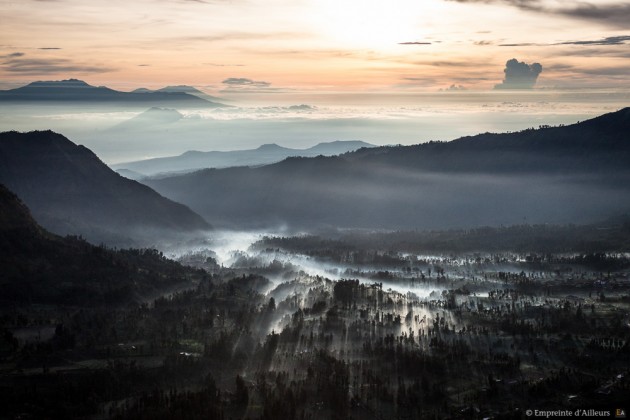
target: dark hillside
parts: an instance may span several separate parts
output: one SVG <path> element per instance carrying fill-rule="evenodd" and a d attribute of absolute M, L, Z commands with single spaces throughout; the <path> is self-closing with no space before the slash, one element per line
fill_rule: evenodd
<path fill-rule="evenodd" d="M 361 150 L 344 156 L 349 160 L 358 160 L 364 163 L 397 165 L 427 171 L 448 172 L 505 173 L 612 173 L 629 170 L 630 157 L 630 107 L 616 112 L 600 116 L 590 120 L 567 126 L 534 128 L 514 133 L 487 133 L 465 137 L 449 142 L 433 142 L 411 146 L 385 147 Z"/>
<path fill-rule="evenodd" d="M 93 240 L 103 240 L 108 235 L 129 235 L 130 231 L 142 229 L 188 231 L 210 228 L 204 220 L 185 206 L 166 199 L 146 186 L 118 175 L 103 163 L 89 149 L 75 144 L 63 136 L 50 131 L 25 133 L 11 132 L 0 133 L 0 181 L 17 193 L 31 209 L 36 220 L 49 230 L 61 234 L 81 234 Z"/>
<path fill-rule="evenodd" d="M 77 237 L 59 237 L 44 230 L 34 221 L 27 208 L 16 195 L 0 184 L 0 271 L 2 275 L 0 281 L 0 303 L 11 305 L 34 303 L 60 304 L 86 306 L 97 305 L 124 305 L 150 297 L 166 289 L 193 285 L 190 280 L 200 277 L 200 273 L 165 258 L 155 250 L 113 250 L 94 246 Z"/>

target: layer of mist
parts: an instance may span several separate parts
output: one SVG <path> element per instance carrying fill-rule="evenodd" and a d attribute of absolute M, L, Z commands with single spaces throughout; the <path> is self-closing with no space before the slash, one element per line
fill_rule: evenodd
<path fill-rule="evenodd" d="M 436 142 L 412 146 L 370 148 L 336 157 L 291 158 L 279 163 L 258 168 L 211 169 L 183 175 L 143 180 L 146 184 L 167 197 L 185 204 L 217 226 L 233 228 L 262 228 L 285 224 L 294 229 L 319 227 L 407 229 L 411 228 L 438 229 L 461 227 L 510 225 L 524 223 L 587 223 L 626 212 L 630 207 L 628 160 L 630 156 L 628 137 L 630 126 L 630 109 L 626 109 L 570 126 L 544 127 L 500 135 L 488 133 L 444 143 Z"/>
<path fill-rule="evenodd" d="M 221 168 L 237 166 L 259 166 L 278 162 L 289 157 L 296 157 L 333 156 L 353 151 L 365 147 L 372 147 L 373 145 L 360 141 L 338 141 L 334 142 L 320 143 L 307 149 L 294 149 L 282 147 L 276 144 L 267 144 L 251 150 L 243 150 L 222 152 L 218 151 L 208 152 L 190 151 L 178 156 L 143 160 L 118 164 L 110 166 L 124 176 L 138 179 L 144 176 L 163 176 L 168 173 L 184 173 L 207 168 Z"/>
<path fill-rule="evenodd" d="M 513 93 L 500 92 L 420 93 L 402 95 L 282 94 L 250 96 L 241 94 L 230 103 L 231 107 L 200 108 L 173 101 L 166 103 L 153 102 L 119 103 L 96 101 L 76 103 L 70 101 L 0 102 L 0 130 L 54 130 L 91 149 L 108 164 L 179 155 L 190 150 L 207 151 L 216 150 L 221 151 L 254 149 L 263 144 L 275 143 L 288 148 L 307 148 L 319 143 L 340 140 L 360 140 L 373 144 L 413 144 L 434 140 L 449 140 L 474 133 L 517 131 L 534 126 L 568 124 L 620 108 L 628 103 L 627 94 L 621 93 L 603 95 L 584 92 L 541 92 Z M 153 106 L 172 110 L 154 118 L 140 118 Z"/>
<path fill-rule="evenodd" d="M 523 174 L 485 175 L 472 173 L 450 174 L 425 173 L 389 167 L 350 165 L 346 162 L 325 160 L 311 165 L 288 165 L 256 169 L 232 169 L 220 171 L 207 171 L 180 177 L 143 181 L 163 195 L 187 205 L 217 226 L 246 227 L 288 225 L 294 228 L 321 227 L 382 228 L 397 229 L 412 228 L 435 229 L 480 226 L 494 226 L 527 223 L 582 223 L 594 221 L 626 211 L 630 206 L 627 176 L 599 176 Z"/>

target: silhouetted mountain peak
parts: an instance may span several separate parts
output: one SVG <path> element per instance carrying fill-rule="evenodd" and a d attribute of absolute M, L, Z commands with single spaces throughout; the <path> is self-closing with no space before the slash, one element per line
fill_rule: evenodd
<path fill-rule="evenodd" d="M 205 93 L 196 88 L 192 86 L 184 85 L 173 85 L 171 86 L 167 86 L 156 90 L 156 91 L 161 92 L 181 92 L 197 94 L 203 94 Z"/>
<path fill-rule="evenodd" d="M 192 86 L 186 85 L 172 85 L 157 89 L 139 88 L 132 91 L 129 93 L 135 93 L 150 94 L 154 93 L 159 94 L 185 94 L 195 96 L 211 102 L 218 101 L 224 101 L 225 99 L 209 95 L 202 91 Z"/>
<path fill-rule="evenodd" d="M 174 119 L 178 120 L 184 117 L 178 110 L 170 108 L 152 107 L 151 108 L 140 114 L 136 118 L 140 117 L 159 118 L 163 118 Z"/>
<path fill-rule="evenodd" d="M 449 142 L 435 141 L 409 146 L 385 146 L 356 151 L 346 156 L 347 160 L 402 165 L 430 171 L 451 172 L 507 173 L 524 172 L 575 172 L 594 171 L 598 172 L 613 171 L 629 166 L 624 161 L 623 156 L 630 156 L 630 107 L 571 125 L 549 126 L 545 125 L 533 127 L 516 132 L 500 133 L 486 133 L 462 137 Z"/>
<path fill-rule="evenodd" d="M 39 131 L 22 133 L 14 132 L 0 133 L 0 181 L 18 194 L 31 209 L 36 219 L 48 229 L 61 234 L 82 234 L 95 240 L 99 230 L 128 235 L 131 229 L 155 229 L 189 231 L 209 228 L 208 224 L 199 216 L 184 206 L 166 199 L 144 185 L 125 178 L 111 170 L 89 149 L 75 144 L 63 136 L 51 131 Z"/>
<path fill-rule="evenodd" d="M 63 158 L 71 160 L 77 156 L 84 157 L 88 157 L 102 163 L 92 151 L 81 145 L 76 145 L 64 136 L 51 130 L 43 130 L 24 133 L 13 131 L 0 133 L 0 150 L 7 147 L 15 151 L 18 150 L 26 155 L 33 153 L 29 158 L 47 160 L 49 164 L 56 164 L 55 155 L 63 154 Z M 26 164 L 26 161 L 18 161 L 22 164 Z"/>
<path fill-rule="evenodd" d="M 319 143 L 305 150 L 312 152 L 320 152 L 324 154 L 339 154 L 344 153 L 352 149 L 371 148 L 375 146 L 371 144 L 363 141 L 354 140 L 348 141 L 344 141 L 336 140 L 338 141 L 324 142 Z"/>
<path fill-rule="evenodd" d="M 185 172 L 212 167 L 223 168 L 233 166 L 258 166 L 282 161 L 290 156 L 296 156 L 339 155 L 360 148 L 373 146 L 367 143 L 359 141 L 336 141 L 327 143 L 321 143 L 308 149 L 294 149 L 281 146 L 274 143 L 262 145 L 255 149 L 228 151 L 211 151 L 207 152 L 189 151 L 178 156 L 158 158 L 118 164 L 111 166 L 116 169 L 130 169 L 146 176 L 163 175 L 167 173 Z"/>
<path fill-rule="evenodd" d="M 187 106 L 204 107 L 216 107 L 225 105 L 207 100 L 213 98 L 199 94 L 179 90 L 171 91 L 154 91 L 146 89 L 142 89 L 131 92 L 122 92 L 103 86 L 96 87 L 77 79 L 68 79 L 59 81 L 38 81 L 19 88 L 8 90 L 0 90 L 0 101 L 34 102 L 45 101 L 77 102 L 112 103 L 142 104 L 169 105 L 181 103 Z"/>
<path fill-rule="evenodd" d="M 138 88 L 130 92 L 133 93 L 150 93 L 154 91 L 146 88 Z"/>
<path fill-rule="evenodd" d="M 10 141 L 14 141 L 18 144 L 23 146 L 35 144 L 36 145 L 52 145 L 56 147 L 69 147 L 81 149 L 87 151 L 94 156 L 96 156 L 88 149 L 81 145 L 76 145 L 63 135 L 51 130 L 37 130 L 23 133 L 14 130 L 0 134 L 0 140 L 7 142 Z"/>
<path fill-rule="evenodd" d="M 278 151 L 282 150 L 286 150 L 286 148 L 274 143 L 269 143 L 271 144 L 264 144 L 260 146 L 256 149 L 257 151 L 268 152 Z"/>
<path fill-rule="evenodd" d="M 578 126 L 599 129 L 603 129 L 607 131 L 614 130 L 630 130 L 630 107 L 627 107 L 620 110 L 602 115 L 576 124 Z"/>
<path fill-rule="evenodd" d="M 83 88 L 97 88 L 94 86 L 90 85 L 84 81 L 77 79 L 64 79 L 66 80 L 54 81 L 36 81 L 29 84 L 24 87 L 42 88 L 61 87 L 66 88 L 70 87 Z"/>
<path fill-rule="evenodd" d="M 169 124 L 174 123 L 185 117 L 177 110 L 169 108 L 152 107 L 130 119 L 121 123 L 114 127 L 115 129 L 136 130 L 144 130 L 146 127 L 157 128 L 164 124 Z"/>

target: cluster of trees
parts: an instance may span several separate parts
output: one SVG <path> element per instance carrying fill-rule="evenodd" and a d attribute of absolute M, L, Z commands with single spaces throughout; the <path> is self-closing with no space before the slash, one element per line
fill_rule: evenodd
<path fill-rule="evenodd" d="M 478 252 L 501 253 L 508 251 L 519 253 L 534 253 L 543 254 L 562 253 L 599 254 L 609 252 L 619 253 L 630 250 L 630 243 L 628 239 L 630 231 L 630 218 L 626 215 L 606 222 L 589 225 L 514 225 L 503 227 L 483 227 L 471 229 L 457 229 L 449 230 L 377 232 L 364 233 L 359 231 L 341 234 L 334 238 L 323 237 L 315 235 L 305 235 L 289 237 L 265 237 L 256 244 L 261 249 L 280 249 L 315 256 L 340 262 L 355 259 L 357 263 L 370 263 L 369 255 L 380 257 L 394 254 L 398 252 L 424 253 L 428 252 L 441 253 L 469 253 Z"/>
<path fill-rule="evenodd" d="M 0 375 L 1 403 L 8 415 L 94 416 L 117 418 L 260 418 L 410 418 L 512 416 L 531 406 L 552 408 L 566 403 L 566 395 L 577 395 L 578 404 L 599 407 L 622 400 L 629 389 L 629 336 L 623 313 L 612 309 L 617 303 L 601 298 L 601 293 L 628 293 L 627 287 L 610 288 L 616 275 L 598 287 L 597 281 L 609 278 L 598 273 L 584 273 L 575 281 L 579 289 L 564 289 L 562 285 L 577 274 L 572 271 L 531 272 L 483 271 L 490 263 L 472 260 L 476 280 L 466 276 L 441 280 L 444 291 L 425 298 L 384 289 L 383 283 L 366 284 L 354 279 L 336 281 L 301 274 L 264 295 L 259 291 L 270 287 L 269 280 L 259 274 L 237 275 L 229 268 L 201 276 L 194 288 L 159 297 L 148 303 L 114 307 L 23 306 L 2 314 L 1 362 L 14 368 L 12 375 Z M 454 272 L 461 260 L 449 257 L 432 263 L 432 278 Z M 27 337 L 25 331 L 35 326 L 45 327 L 53 321 L 54 331 L 50 338 Z M 158 261 L 163 258 L 158 252 L 126 251 L 120 254 Z M 582 297 L 568 296 L 567 290 L 578 290 Z"/>

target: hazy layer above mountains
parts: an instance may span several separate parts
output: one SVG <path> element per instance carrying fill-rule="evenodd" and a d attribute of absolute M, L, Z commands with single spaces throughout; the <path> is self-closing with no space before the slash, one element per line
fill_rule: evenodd
<path fill-rule="evenodd" d="M 103 241 L 108 243 L 129 244 L 137 240 L 139 244 L 158 233 L 165 234 L 181 232 L 190 232 L 209 228 L 208 223 L 185 206 L 168 200 L 146 186 L 118 175 L 102 162 L 87 148 L 76 145 L 61 135 L 48 131 L 24 133 L 10 132 L 0 133 L 0 181 L 17 194 L 30 208 L 38 222 L 55 233 L 81 235 L 97 243 Z"/>
<path fill-rule="evenodd" d="M 179 155 L 189 150 L 218 151 L 254 149 L 263 144 L 275 143 L 284 147 L 305 149 L 319 143 L 341 140 L 360 140 L 373 144 L 415 144 L 432 140 L 449 140 L 473 133 L 515 131 L 546 124 L 555 125 L 572 123 L 626 106 L 630 98 L 626 92 L 593 93 L 589 91 L 475 92 L 434 92 L 398 94 L 384 93 L 349 94 L 330 92 L 283 92 L 271 91 L 255 94 L 219 94 L 231 107 L 199 107 L 176 102 L 58 101 L 0 101 L 0 131 L 54 130 L 89 148 L 108 164 Z M 134 118 L 143 115 L 151 106 L 175 109 L 182 117 L 154 118 L 144 122 Z M 184 94 L 202 96 L 190 87 L 171 86 L 163 89 L 184 89 Z"/>
<path fill-rule="evenodd" d="M 259 168 L 235 168 L 201 171 L 190 174 L 145 181 L 150 186 L 171 199 L 186 204 L 217 226 L 241 228 L 287 225 L 293 228 L 309 228 L 327 226 L 361 228 L 442 228 L 527 223 L 584 223 L 628 211 L 630 205 L 630 108 L 567 127 L 552 127 L 500 135 L 484 134 L 443 143 L 364 149 L 338 157 L 291 158 L 279 163 Z"/>
<path fill-rule="evenodd" d="M 9 132 L 0 134 L 0 180 L 18 193 L 29 206 L 40 223 L 57 233 L 80 234 L 94 241 L 119 244 L 132 237 L 142 244 L 149 238 L 165 237 L 174 232 L 193 232 L 210 227 L 198 214 L 218 228 L 240 229 L 288 227 L 293 230 L 313 230 L 325 228 L 408 229 L 435 229 L 532 223 L 589 223 L 630 210 L 630 107 L 625 109 L 571 126 L 546 127 L 505 134 L 482 134 L 449 142 L 435 142 L 419 145 L 364 148 L 335 157 L 290 158 L 278 163 L 255 168 L 241 167 L 204 170 L 188 174 L 143 181 L 150 187 L 179 204 L 166 199 L 147 187 L 119 176 L 106 166 L 88 149 L 50 131 L 25 133 Z M 251 151 L 252 155 L 287 150 L 276 145 L 267 145 Z M 313 154 L 331 147 L 346 146 L 342 142 L 313 148 Z"/>
<path fill-rule="evenodd" d="M 248 150 L 203 152 L 199 151 L 190 151 L 178 156 L 152 159 L 123 163 L 110 166 L 124 176 L 135 179 L 145 176 L 150 176 L 175 172 L 189 172 L 200 169 L 209 168 L 221 168 L 237 166 L 258 166 L 278 162 L 291 156 L 314 157 L 319 155 L 331 156 L 345 153 L 366 147 L 374 147 L 370 143 L 359 141 L 335 141 L 337 142 L 320 143 L 307 149 L 295 149 L 283 147 L 276 144 L 266 144 L 254 149 Z"/>
<path fill-rule="evenodd" d="M 546 93 L 482 95 L 432 95 L 437 106 L 360 107 L 348 108 L 301 104 L 248 107 L 175 107 L 143 102 L 140 114 L 136 105 L 128 107 L 108 98 L 186 97 L 190 103 L 207 103 L 194 88 L 179 85 L 154 91 L 120 92 L 72 80 L 51 83 L 37 82 L 2 94 L 22 96 L 25 101 L 1 102 L 0 126 L 20 127 L 33 125 L 67 128 L 72 138 L 110 159 L 175 154 L 188 150 L 243 150 L 230 154 L 231 161 L 207 161 L 211 153 L 191 152 L 168 159 L 148 161 L 152 165 L 166 161 L 170 166 L 152 168 L 156 172 L 191 169 L 197 166 L 261 165 L 296 153 L 285 144 L 307 147 L 325 141 L 350 138 L 379 143 L 415 143 L 432 138 L 435 132 L 425 126 L 427 121 L 443 133 L 482 132 L 491 127 L 545 127 L 504 134 L 483 134 L 446 143 L 428 143 L 403 147 L 377 147 L 330 158 L 295 158 L 261 168 L 228 168 L 146 182 L 163 194 L 190 207 L 216 226 L 239 228 L 288 226 L 298 228 L 322 226 L 372 228 L 436 228 L 523 223 L 578 223 L 601 219 L 630 207 L 628 188 L 628 109 L 574 125 L 546 127 L 575 117 L 576 113 L 609 107 L 623 98 L 613 95 L 609 101 L 585 108 L 584 97 L 556 97 L 554 103 L 539 101 Z M 59 153 L 66 147 L 21 150 L 15 142 L 2 154 L 4 179 L 27 202 L 40 222 L 60 232 L 91 234 L 91 229 L 117 229 L 127 235 L 131 225 L 188 230 L 208 227 L 195 213 L 149 192 L 139 193 L 138 186 L 119 188 L 116 176 L 88 151 L 71 143 L 73 152 Z M 317 147 L 299 155 L 338 153 L 348 150 L 323 151 Z M 139 168 L 125 167 L 127 176 L 137 177 L 144 172 Z M 76 161 L 67 161 L 78 149 L 85 155 Z M 242 148 L 244 142 L 255 142 L 257 148 Z M 58 168 L 51 168 L 51 162 L 67 162 Z M 343 142 L 331 142 L 328 146 L 349 146 Z M 98 95 L 102 100 L 82 100 Z M 458 107 L 462 99 L 473 101 Z M 508 97 L 522 102 L 505 102 Z"/>

